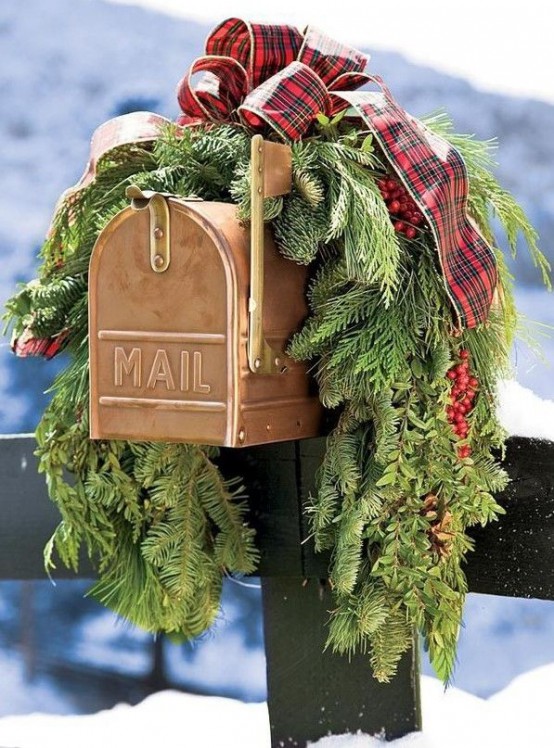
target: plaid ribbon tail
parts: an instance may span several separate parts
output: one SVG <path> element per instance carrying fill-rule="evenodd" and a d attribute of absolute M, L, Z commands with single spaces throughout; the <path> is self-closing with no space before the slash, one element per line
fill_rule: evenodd
<path fill-rule="evenodd" d="M 316 72 L 302 62 L 295 61 L 252 91 L 245 99 L 238 111 L 242 122 L 252 129 L 257 130 L 267 124 L 285 139 L 298 140 L 306 133 L 319 112 L 331 113 L 332 100 L 326 87 Z"/>
<path fill-rule="evenodd" d="M 460 326 L 470 328 L 482 323 L 488 318 L 498 280 L 495 255 L 468 214 L 468 177 L 464 162 L 458 151 L 446 141 L 432 132 L 398 105 L 380 78 L 370 77 L 380 88 L 379 92 L 359 91 L 333 94 L 334 99 L 339 98 L 351 105 L 373 134 L 393 170 L 404 185 L 426 218 L 434 237 L 446 288 Z"/>
<path fill-rule="evenodd" d="M 11 343 L 11 347 L 14 354 L 18 357 L 24 358 L 31 357 L 42 357 L 49 361 L 63 350 L 68 340 L 68 330 L 64 330 L 56 335 L 46 338 L 36 338 L 32 332 L 28 327 L 18 338 L 14 338 Z"/>
<path fill-rule="evenodd" d="M 50 226 L 47 235 L 51 234 L 53 223 L 58 212 L 65 203 L 72 200 L 74 196 L 94 181 L 96 177 L 99 162 L 111 152 L 136 144 L 152 142 L 158 139 L 162 127 L 171 123 L 166 118 L 151 112 L 134 112 L 108 120 L 95 130 L 91 139 L 89 159 L 82 176 L 76 184 L 64 191 L 56 204 Z"/>

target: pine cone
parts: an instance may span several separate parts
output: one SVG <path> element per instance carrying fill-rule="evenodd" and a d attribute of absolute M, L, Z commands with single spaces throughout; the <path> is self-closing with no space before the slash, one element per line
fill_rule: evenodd
<path fill-rule="evenodd" d="M 451 530 L 452 515 L 448 510 L 440 512 L 438 496 L 430 492 L 424 499 L 422 513 L 429 521 L 430 525 L 428 532 L 428 536 L 433 549 L 438 555 L 440 559 L 445 559 L 450 555 L 451 549 L 451 544 L 454 534 Z"/>

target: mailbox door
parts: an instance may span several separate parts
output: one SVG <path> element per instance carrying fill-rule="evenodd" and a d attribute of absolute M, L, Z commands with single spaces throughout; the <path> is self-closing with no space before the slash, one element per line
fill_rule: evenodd
<path fill-rule="evenodd" d="M 89 280 L 89 313 L 91 420 L 91 438 L 179 441 L 223 445 L 232 443 L 234 375 L 232 356 L 232 314 L 235 280 L 232 268 L 218 243 L 218 233 L 184 204 L 170 199 L 171 257 L 169 267 L 163 272 L 155 272 L 150 265 L 150 227 L 148 211 L 125 209 L 112 220 L 100 235 L 92 253 Z M 232 210 L 231 206 L 221 205 L 222 210 Z"/>

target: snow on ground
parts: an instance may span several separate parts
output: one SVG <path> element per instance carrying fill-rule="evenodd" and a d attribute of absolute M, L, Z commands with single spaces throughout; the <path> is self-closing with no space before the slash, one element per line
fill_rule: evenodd
<path fill-rule="evenodd" d="M 464 608 L 463 621 L 458 646 L 457 662 L 452 685 L 478 696 L 487 698 L 507 687 L 512 680 L 528 671 L 554 662 L 554 603 L 550 601 L 509 598 L 478 594 L 469 594 Z M 422 672 L 430 677 L 434 675 L 426 653 L 422 652 Z"/>
<path fill-rule="evenodd" d="M 149 697 L 135 707 L 120 705 L 110 710 L 87 716 L 61 716 L 38 714 L 22 717 L 7 717 L 0 719 L 0 745 L 22 748 L 94 748 L 101 744 L 150 748 L 154 745 L 162 745 L 166 748 L 269 748 L 269 726 L 265 704 L 248 704 L 223 698 L 194 696 L 173 691 L 165 691 Z M 550 748 L 554 743 L 554 717 L 551 706 L 554 683 L 554 664 L 528 672 L 517 678 L 504 690 L 486 701 L 456 688 L 445 690 L 437 680 L 427 677 L 422 678 L 422 694 L 424 731 L 386 744 L 392 748 L 533 748 Z M 382 739 L 359 735 L 325 737 L 310 748 L 384 748 Z"/>
<path fill-rule="evenodd" d="M 501 423 L 510 435 L 540 438 L 554 441 L 554 401 L 543 399 L 530 389 L 524 387 L 515 380 L 501 382 L 499 389 L 499 415 Z"/>
<path fill-rule="evenodd" d="M 74 708 L 70 700 L 66 698 L 55 690 L 47 677 L 38 676 L 31 684 L 25 676 L 24 669 L 21 659 L 14 653 L 8 653 L 0 651 L 0 681 L 3 692 L 5 683 L 9 685 L 9 692 L 6 696 L 9 700 L 11 715 L 23 715 L 40 705 L 40 709 L 46 712 L 53 712 L 59 714 L 69 714 Z M 0 748 L 3 748 L 3 728 L 0 726 Z M 0 693 L 0 698 L 4 699 L 4 694 Z"/>

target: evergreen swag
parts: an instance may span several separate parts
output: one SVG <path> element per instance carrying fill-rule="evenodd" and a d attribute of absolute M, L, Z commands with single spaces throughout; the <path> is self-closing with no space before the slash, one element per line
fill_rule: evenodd
<path fill-rule="evenodd" d="M 313 362 L 323 404 L 338 414 L 319 473 L 319 488 L 308 509 L 317 549 L 333 549 L 330 579 L 337 603 L 330 615 L 329 646 L 340 653 L 368 651 L 376 679 L 389 681 L 401 655 L 411 645 L 414 626 L 422 633 L 436 672 L 446 683 L 452 674 L 466 586 L 462 563 L 472 544 L 466 528 L 491 521 L 504 511 L 493 497 L 508 481 L 498 459 L 505 437 L 495 414 L 497 380 L 508 371 L 508 353 L 518 324 L 511 279 L 500 250 L 496 249 L 501 283 L 488 323 L 454 335 L 452 315 L 429 230 L 418 231 L 415 240 L 395 232 L 377 182 L 386 172 L 385 162 L 369 135 L 339 117 L 332 121 L 320 116 L 316 134 L 293 145 L 294 190 L 288 196 L 266 200 L 266 217 L 286 258 L 313 267 L 309 319 L 289 345 L 292 357 Z M 241 480 L 225 481 L 214 463 L 217 449 L 190 445 L 88 440 L 87 276 L 89 257 L 98 233 L 127 202 L 124 189 L 131 182 L 148 189 L 238 203 L 242 219 L 249 218 L 249 133 L 238 124 L 189 128 L 182 136 L 170 125 L 151 149 L 136 144 L 103 159 L 96 181 L 58 212 L 53 229 L 42 250 L 41 274 L 8 302 L 6 318 L 17 336 L 30 327 L 36 338 L 64 332 L 70 362 L 53 384 L 53 396 L 37 430 L 39 464 L 63 518 L 45 550 L 46 567 L 52 569 L 54 548 L 65 565 L 76 569 L 82 544 L 98 566 L 99 580 L 91 591 L 100 601 L 143 628 L 193 637 L 205 630 L 216 618 L 223 574 L 254 573 L 257 561 L 253 531 L 245 525 L 246 504 Z M 464 155 L 470 178 L 470 214 L 495 248 L 491 222 L 495 216 L 503 225 L 514 255 L 520 231 L 548 285 L 548 264 L 537 247 L 537 237 L 519 206 L 491 175 L 491 144 L 454 134 L 445 115 L 427 117 L 426 125 L 449 140 Z M 452 383 L 446 374 L 467 355 L 479 387 L 465 439 L 455 435 L 446 415 Z"/>

